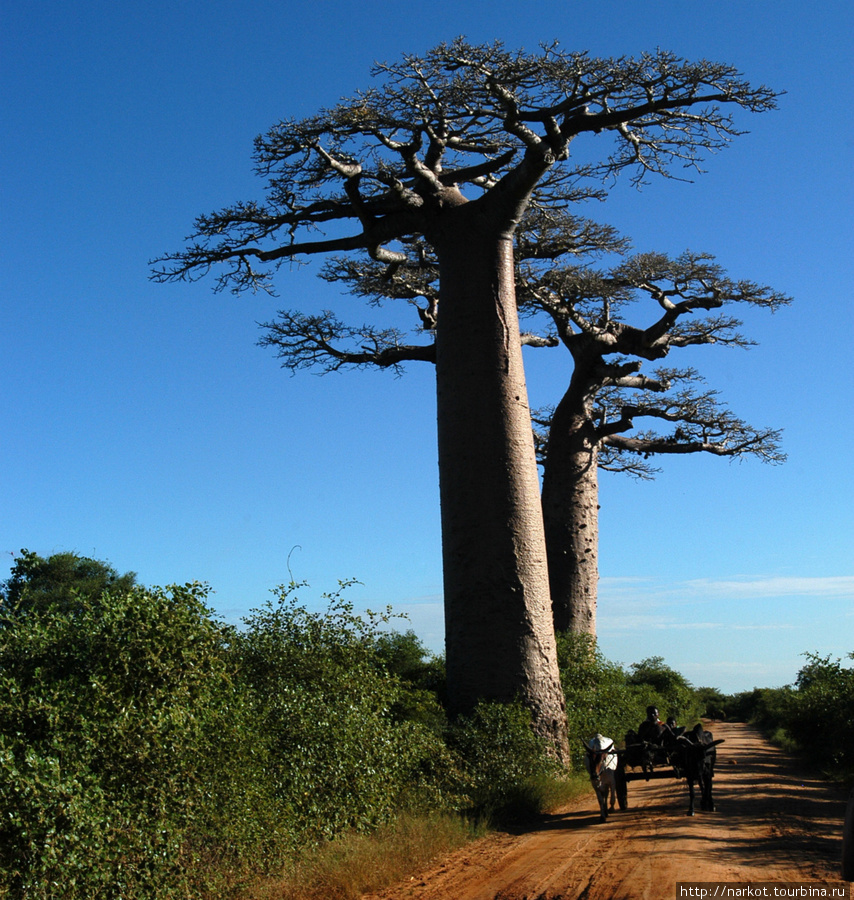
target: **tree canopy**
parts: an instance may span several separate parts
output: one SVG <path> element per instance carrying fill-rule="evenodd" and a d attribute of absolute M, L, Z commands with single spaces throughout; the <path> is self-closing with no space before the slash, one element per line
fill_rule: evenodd
<path fill-rule="evenodd" d="M 271 289 L 270 269 L 297 255 L 365 250 L 375 259 L 394 266 L 406 260 L 395 246 L 417 235 L 435 236 L 442 211 L 472 199 L 502 205 L 511 216 L 498 216 L 509 232 L 525 204 L 546 210 L 561 209 L 580 199 L 604 195 L 603 186 L 624 170 L 636 184 L 655 174 L 671 177 L 699 170 L 703 155 L 720 149 L 741 132 L 723 106 L 734 105 L 757 113 L 775 108 L 777 94 L 765 86 L 751 87 L 734 67 L 707 61 L 691 62 L 663 49 L 634 58 L 595 58 L 584 52 L 565 52 L 555 43 L 541 46 L 539 53 L 506 50 L 501 43 L 473 45 L 460 38 L 419 56 L 405 55 L 400 62 L 376 64 L 371 74 L 381 83 L 302 120 L 285 119 L 255 140 L 255 171 L 267 179 L 267 203 L 242 202 L 199 217 L 187 248 L 160 258 L 155 280 L 196 279 L 219 265 L 218 287 Z M 573 158 L 571 145 L 582 136 L 594 139 L 596 150 Z"/>
<path fill-rule="evenodd" d="M 81 556 L 72 552 L 62 552 L 45 557 L 23 549 L 20 556 L 16 558 L 9 579 L 0 584 L 0 616 L 19 617 L 39 611 L 58 610 L 72 611 L 97 602 L 105 591 L 127 592 L 136 585 L 136 573 L 130 572 L 120 575 L 109 563 Z"/>

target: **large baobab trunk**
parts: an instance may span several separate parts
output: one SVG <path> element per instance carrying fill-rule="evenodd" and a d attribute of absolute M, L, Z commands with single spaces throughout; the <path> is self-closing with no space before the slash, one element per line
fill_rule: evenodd
<path fill-rule="evenodd" d="M 441 271 L 440 313 L 436 339 L 439 466 L 445 601 L 447 678 L 451 706 L 458 711 L 469 711 L 479 699 L 506 701 L 520 699 L 532 711 L 535 730 L 552 741 L 559 756 L 567 760 L 565 704 L 558 676 L 538 480 L 520 343 L 515 296 L 512 242 L 509 237 L 454 229 L 456 233 L 436 242 Z"/>
<path fill-rule="evenodd" d="M 551 425 L 544 469 L 542 502 L 548 553 L 548 563 L 555 630 L 595 635 L 598 576 L 598 439 L 583 400 L 575 400 L 572 386 L 556 409 Z"/>

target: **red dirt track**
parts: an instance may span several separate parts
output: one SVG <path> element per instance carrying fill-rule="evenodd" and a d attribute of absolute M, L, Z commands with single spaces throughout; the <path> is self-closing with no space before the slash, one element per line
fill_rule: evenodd
<path fill-rule="evenodd" d="M 463 848 L 423 872 L 413 873 L 409 880 L 363 900 L 657 900 L 676 897 L 676 882 L 798 882 L 842 886 L 840 875 L 841 840 L 846 798 L 841 789 L 799 772 L 788 757 L 748 725 L 717 723 L 705 726 L 726 742 L 718 747 L 715 787 L 716 813 L 697 811 L 693 818 L 687 816 L 687 789 L 683 780 L 631 781 L 628 786 L 629 810 L 613 813 L 605 824 L 600 823 L 593 793 L 516 834 L 496 834 Z"/>

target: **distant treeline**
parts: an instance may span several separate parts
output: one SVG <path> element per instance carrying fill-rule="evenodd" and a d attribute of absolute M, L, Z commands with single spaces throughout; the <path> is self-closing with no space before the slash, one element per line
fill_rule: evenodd
<path fill-rule="evenodd" d="M 258 874 L 276 871 L 310 847 L 352 832 L 368 832 L 397 818 L 442 812 L 472 819 L 518 817 L 555 804 L 568 780 L 530 728 L 529 714 L 521 707 L 482 703 L 470 715 L 451 720 L 444 709 L 444 662 L 428 654 L 413 632 L 397 633 L 389 615 L 357 615 L 345 598 L 347 583 L 323 598 L 324 612 L 312 612 L 297 599 L 304 585 L 285 585 L 239 629 L 219 622 L 207 605 L 208 588 L 199 584 L 154 588 L 139 586 L 132 572 L 121 576 L 107 564 L 68 553 L 45 558 L 23 550 L 0 594 L 0 898 L 198 898 L 233 895 Z M 624 669 L 605 660 L 588 637 L 559 635 L 559 654 L 573 748 L 596 731 L 617 739 L 643 719 L 649 703 L 688 726 L 711 707 L 785 729 L 790 739 L 826 749 L 828 765 L 852 767 L 851 670 L 811 656 L 795 687 L 728 698 L 710 689 L 696 689 L 657 657 Z"/>
<path fill-rule="evenodd" d="M 794 684 L 776 688 L 759 688 L 729 696 L 713 691 L 704 694 L 709 709 L 713 714 L 758 725 L 774 742 L 804 757 L 804 761 L 817 768 L 830 779 L 854 783 L 854 667 L 844 665 L 842 660 L 805 652 L 806 663 L 800 670 Z M 847 658 L 854 659 L 854 651 Z"/>

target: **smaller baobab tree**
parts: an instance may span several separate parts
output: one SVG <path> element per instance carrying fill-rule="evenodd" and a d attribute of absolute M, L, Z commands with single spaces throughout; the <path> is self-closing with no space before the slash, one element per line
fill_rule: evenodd
<path fill-rule="evenodd" d="M 732 413 L 694 368 L 649 367 L 668 356 L 672 349 L 710 345 L 746 348 L 754 344 L 740 332 L 741 319 L 720 312 L 722 307 L 743 304 L 774 310 L 790 302 L 789 297 L 752 282 L 731 280 L 709 254 L 685 253 L 675 258 L 656 252 L 627 256 L 628 241 L 611 228 L 567 215 L 546 215 L 532 209 L 519 227 L 515 252 L 517 297 L 522 327 L 521 344 L 531 347 L 565 347 L 573 358 L 570 379 L 558 404 L 532 414 L 538 458 L 543 468 L 542 502 L 555 630 L 595 634 L 598 576 L 598 469 L 621 472 L 647 480 L 658 471 L 648 462 L 654 456 L 697 453 L 733 458 L 753 456 L 771 464 L 783 461 L 778 430 L 753 427 Z M 421 342 L 397 329 L 346 325 L 330 312 L 312 316 L 285 310 L 266 325 L 261 344 L 274 347 L 284 367 L 329 370 L 368 366 L 399 369 L 407 361 L 436 361 L 432 335 L 439 318 L 438 266 L 428 247 L 417 241 L 409 247 L 408 261 L 392 273 L 368 259 L 336 259 L 327 264 L 322 275 L 375 306 L 390 298 L 411 302 L 420 320 Z M 591 257 L 606 254 L 620 262 L 604 269 L 592 266 Z M 644 324 L 628 324 L 629 315 Z"/>
<path fill-rule="evenodd" d="M 617 266 L 604 271 L 582 266 L 558 267 L 541 273 L 527 272 L 519 278 L 521 304 L 548 316 L 562 345 L 572 354 L 573 368 L 569 384 L 555 408 L 533 415 L 543 472 L 542 498 L 555 629 L 595 634 L 598 570 L 598 469 L 619 471 L 650 479 L 656 471 L 647 461 L 657 455 L 703 453 L 732 458 L 754 456 L 770 464 L 783 461 L 778 430 L 751 426 L 729 411 L 694 368 L 657 368 L 644 372 L 644 366 L 665 359 L 673 349 L 711 345 L 746 348 L 754 344 L 740 332 L 742 320 L 720 312 L 721 307 L 742 304 L 775 311 L 791 299 L 755 282 L 731 280 L 709 254 L 685 253 L 675 258 L 652 252 L 630 257 Z M 629 315 L 641 324 L 629 324 Z"/>
<path fill-rule="evenodd" d="M 753 456 L 772 464 L 786 459 L 779 446 L 780 430 L 755 427 L 743 421 L 718 399 L 718 392 L 707 388 L 703 377 L 694 369 L 657 368 L 648 375 L 634 369 L 632 361 L 615 359 L 574 378 L 558 406 L 537 410 L 532 414 L 538 455 L 543 467 L 543 509 L 546 532 L 555 630 L 595 634 L 598 587 L 599 500 L 598 471 L 620 472 L 642 480 L 651 480 L 659 470 L 649 462 L 653 456 L 703 453 L 732 459 Z"/>

